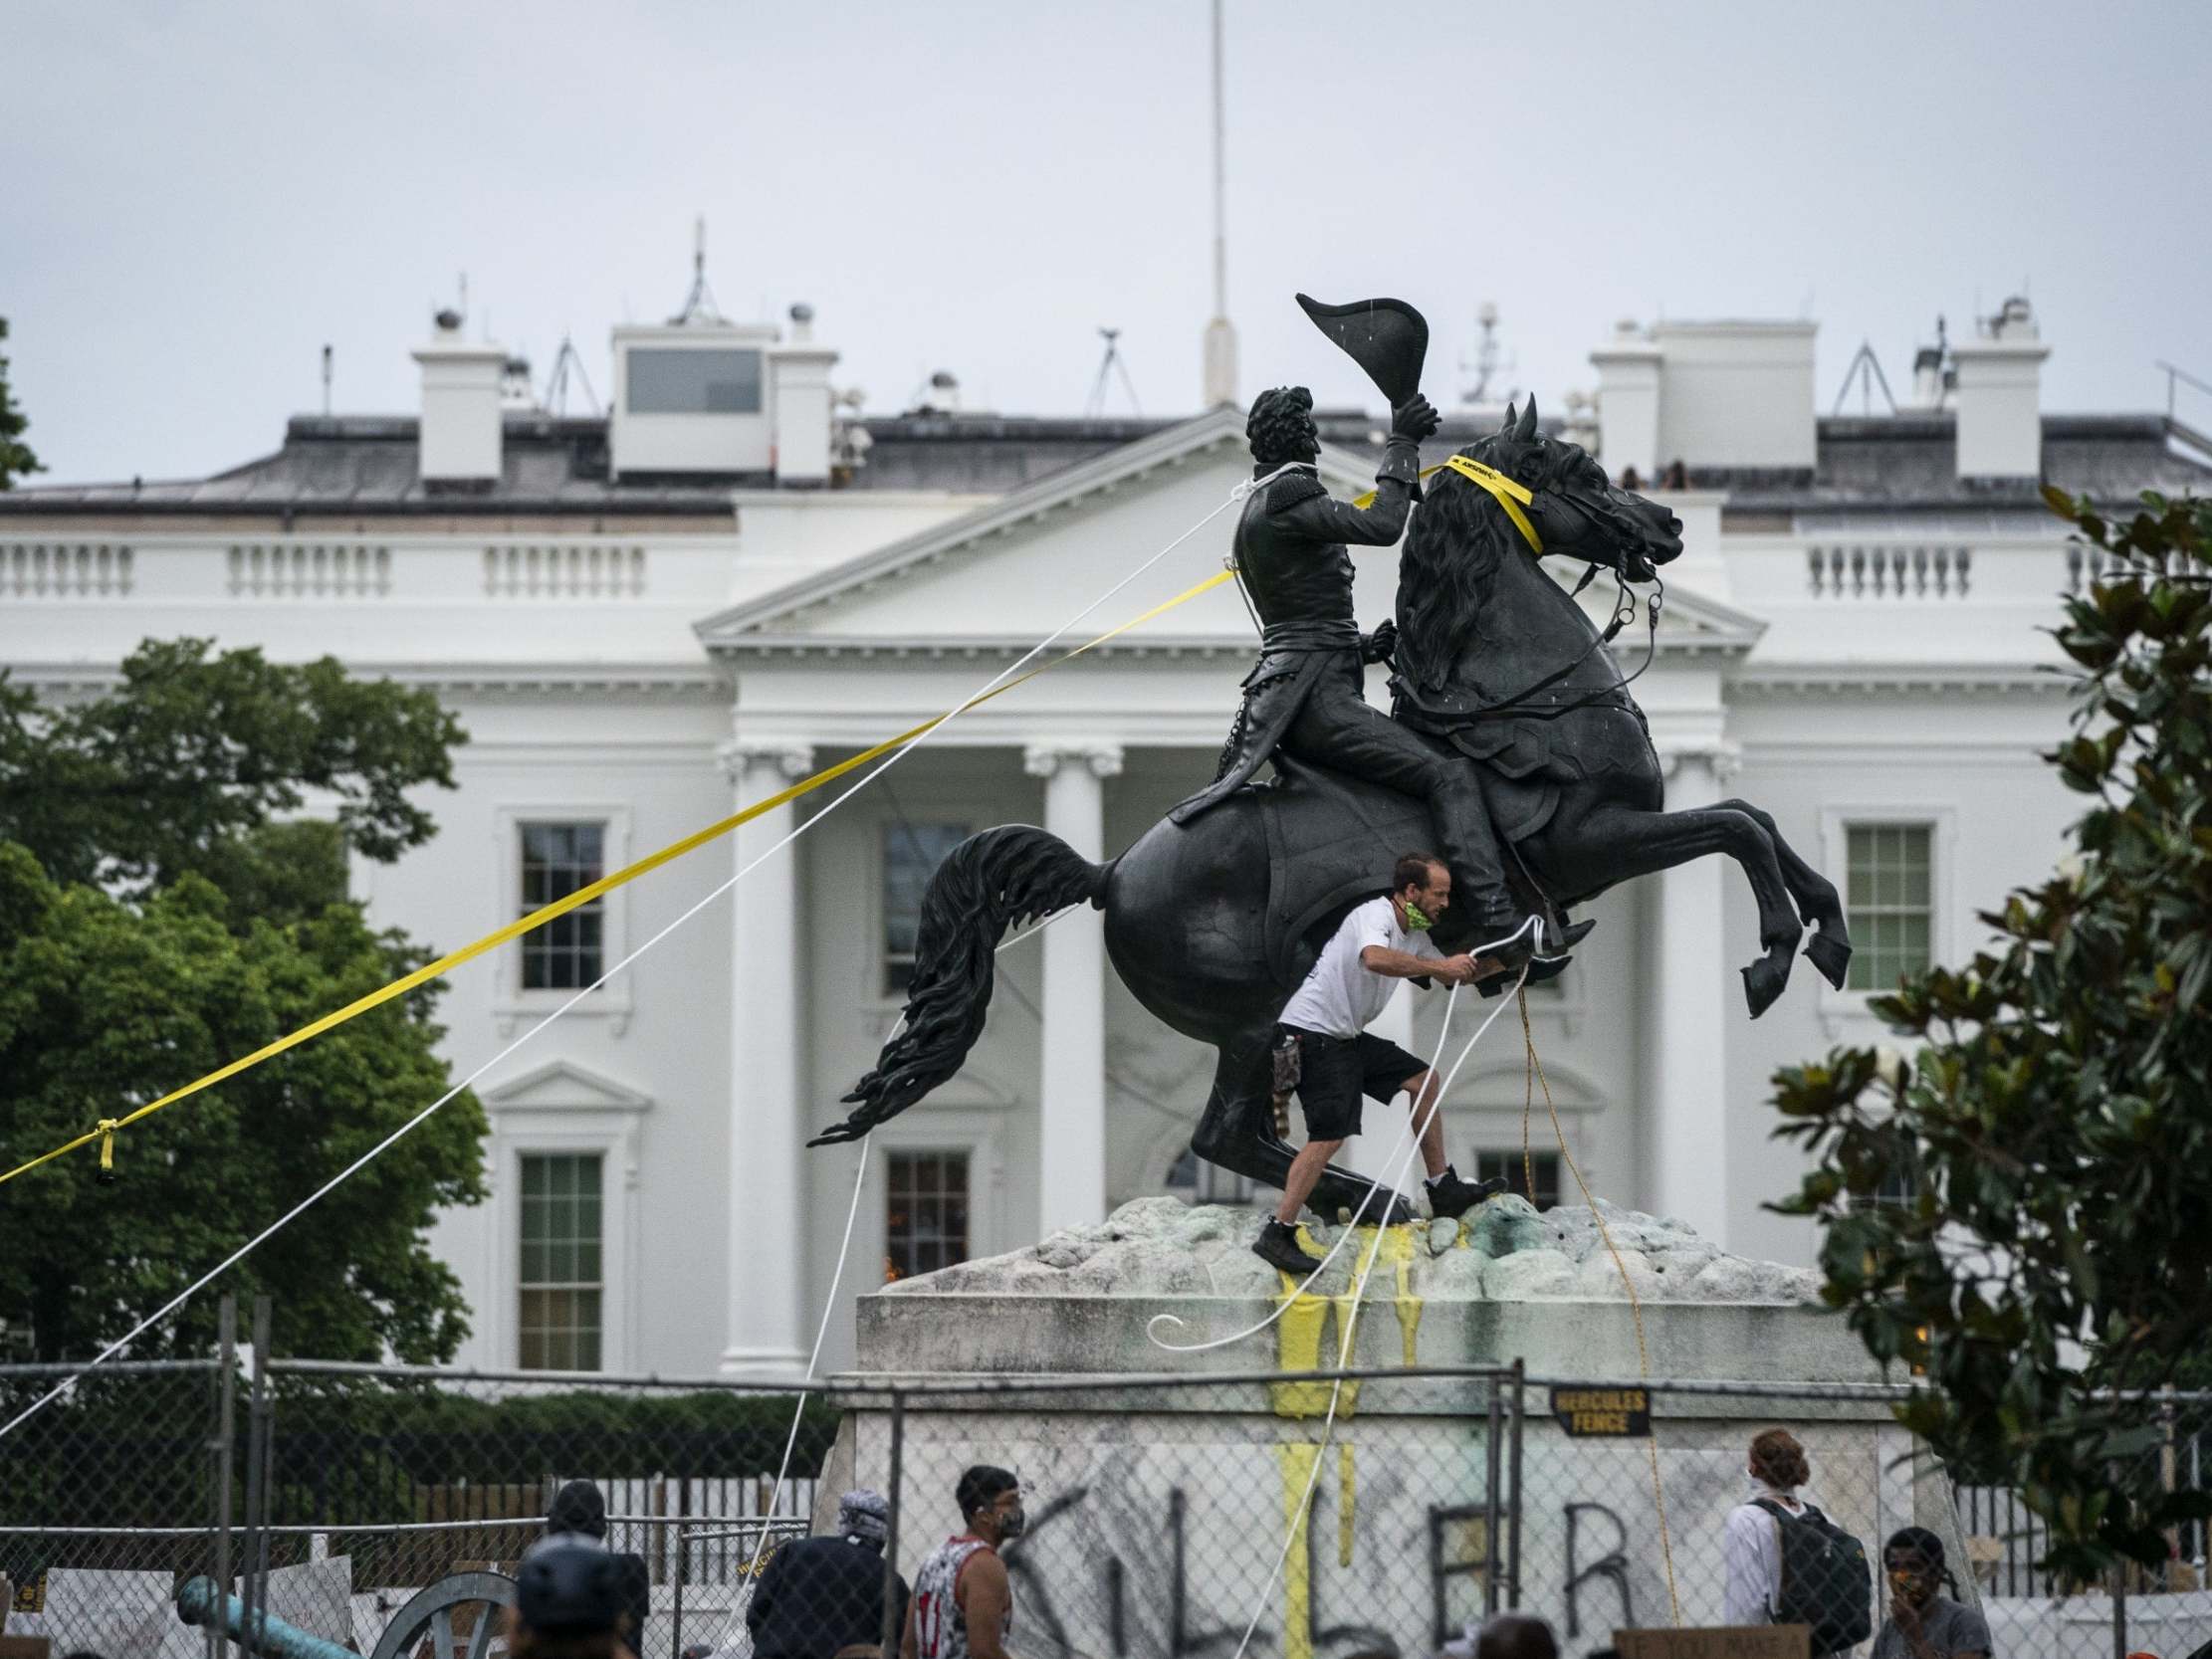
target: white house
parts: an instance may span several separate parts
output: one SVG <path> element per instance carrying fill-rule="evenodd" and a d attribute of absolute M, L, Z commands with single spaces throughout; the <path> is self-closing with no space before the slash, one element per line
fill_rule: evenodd
<path fill-rule="evenodd" d="M 444 325 L 423 348 L 419 416 L 293 419 L 278 453 L 203 481 L 26 489 L 0 499 L 0 662 L 55 694 L 104 683 L 139 638 L 191 634 L 437 688 L 471 732 L 430 846 L 356 878 L 375 919 L 444 949 L 962 701 L 1225 499 L 1250 469 L 1234 409 L 1170 421 L 839 414 L 809 322 L 740 326 L 694 311 L 677 323 L 615 330 L 615 407 L 607 418 L 555 418 L 502 391 L 503 357 Z M 2048 868 L 2075 807 L 2036 756 L 2061 730 L 2065 702 L 2045 636 L 2059 594 L 2093 575 L 2036 497 L 2042 479 L 2115 500 L 2212 484 L 2212 442 L 2161 415 L 2066 417 L 2039 409 L 2036 321 L 2019 303 L 1920 376 L 1918 406 L 1880 419 L 1816 417 L 1811 323 L 1718 322 L 1625 329 L 1598 349 L 1600 455 L 1615 472 L 1675 479 L 1668 500 L 1687 527 L 1651 669 L 1636 685 L 1679 805 L 1745 796 L 1846 890 L 1860 955 L 1842 993 L 1802 965 L 1781 1004 L 1752 1024 L 1735 970 L 1757 952 L 1749 892 L 1714 859 L 1607 895 L 1575 969 L 1531 1001 L 1567 1143 L 1598 1193 L 1685 1218 L 1735 1251 L 1805 1261 L 1813 1235 L 1760 1206 L 1795 1187 L 1797 1154 L 1770 1140 L 1769 1074 L 1841 1040 L 1875 1039 L 1867 989 L 1977 943 L 1976 911 Z M 804 1149 L 895 1022 L 920 887 L 937 856 L 973 828 L 1040 821 L 1080 848 L 1116 852 L 1213 770 L 1254 635 L 1227 586 L 955 721 L 870 787 L 819 791 L 456 974 L 442 1013 L 459 1073 L 540 1032 L 483 1078 L 493 1198 L 437 1230 L 477 1309 L 468 1362 L 618 1370 L 791 1372 L 829 1298 L 858 1151 Z M 876 1136 L 823 1364 L 850 1355 L 850 1298 L 883 1277 L 1011 1247 L 1140 1193 L 1235 1191 L 1186 1156 L 1212 1057 L 1146 1017 L 1104 966 L 1098 916 L 1084 911 L 1004 952 L 988 1031 L 960 1078 Z M 1462 1170 L 1520 1169 L 1524 1067 L 1502 1024 L 1448 1101 L 1449 1145 Z M 1066 636 L 1085 639 L 1217 570 L 1231 521 L 1225 513 Z M 1324 416 L 1324 474 L 1342 494 L 1366 487 L 1381 434 L 1350 411 Z M 545 1015 L 759 858 L 758 869 L 554 1025 Z M 1387 613 L 1396 561 L 1384 551 L 1362 561 L 1362 614 Z M 1417 1048 L 1436 1042 L 1437 1005 L 1408 992 L 1391 1015 Z M 1544 1188 L 1565 1180 L 1540 1106 L 1533 1139 Z M 1429 447 L 1432 460 L 1478 430 L 1463 413 Z"/>

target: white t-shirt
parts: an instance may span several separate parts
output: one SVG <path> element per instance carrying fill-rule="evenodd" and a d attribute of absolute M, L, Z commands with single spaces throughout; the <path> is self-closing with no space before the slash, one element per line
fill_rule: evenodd
<path fill-rule="evenodd" d="M 1379 897 L 1354 908 L 1327 943 L 1311 971 L 1279 1016 L 1280 1023 L 1339 1038 L 1355 1038 L 1382 1013 L 1401 980 L 1372 971 L 1360 961 L 1361 952 L 1370 945 L 1440 961 L 1444 957 L 1425 933 L 1411 933 L 1402 927 L 1389 897 Z"/>

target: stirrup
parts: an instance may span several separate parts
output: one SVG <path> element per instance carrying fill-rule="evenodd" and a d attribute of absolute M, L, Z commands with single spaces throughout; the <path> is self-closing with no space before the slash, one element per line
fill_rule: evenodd
<path fill-rule="evenodd" d="M 1544 928 L 1541 917 L 1531 915 L 1513 933 L 1493 944 L 1470 946 L 1466 953 L 1477 957 L 1490 956 L 1501 964 L 1496 971 L 1475 980 L 1475 987 L 1486 997 L 1494 997 L 1518 983 L 1541 984 L 1559 976 L 1571 962 L 1571 950 L 1595 929 L 1594 918 L 1569 925 L 1561 934 L 1554 934 Z"/>

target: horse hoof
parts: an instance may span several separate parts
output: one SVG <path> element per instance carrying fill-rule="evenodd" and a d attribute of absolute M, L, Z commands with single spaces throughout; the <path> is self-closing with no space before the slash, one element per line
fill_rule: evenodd
<path fill-rule="evenodd" d="M 1764 957 L 1742 969 L 1750 1017 L 1757 1019 L 1777 1000 L 1786 986 L 1789 975 L 1788 959 L 1787 955 L 1779 965 L 1773 958 Z"/>
<path fill-rule="evenodd" d="M 1839 990 L 1845 987 L 1849 963 L 1854 950 L 1847 941 L 1824 932 L 1816 932 L 1808 941 L 1804 953 L 1831 986 Z"/>

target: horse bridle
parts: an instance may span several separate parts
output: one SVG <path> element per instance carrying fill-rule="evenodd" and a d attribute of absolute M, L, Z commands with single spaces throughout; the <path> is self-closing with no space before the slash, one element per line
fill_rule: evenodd
<path fill-rule="evenodd" d="M 1513 715 L 1532 698 L 1573 674 L 1599 650 L 1609 645 L 1636 614 L 1637 602 L 1622 577 L 1610 622 L 1575 659 L 1513 695 L 1457 718 L 1473 720 L 1495 719 Z M 1497 469 L 1467 457 L 1454 455 L 1435 470 L 1454 472 L 1491 496 L 1537 555 L 1544 553 L 1542 541 L 1524 511 L 1537 493 Z M 1614 687 L 1556 708 L 1519 714 L 1522 719 L 1550 720 L 1605 703 L 1647 672 L 1656 658 L 1656 632 L 1664 597 L 1664 582 L 1653 571 L 1654 592 L 1647 597 L 1648 639 L 1646 659 L 1633 674 L 1620 678 Z M 1618 515 L 1609 506 L 1598 512 L 1577 503 L 1578 509 L 1618 531 Z M 1593 559 L 1569 596 L 1577 598 L 1602 569 Z M 1538 488 L 1548 487 L 1548 481 L 1540 479 Z"/>

